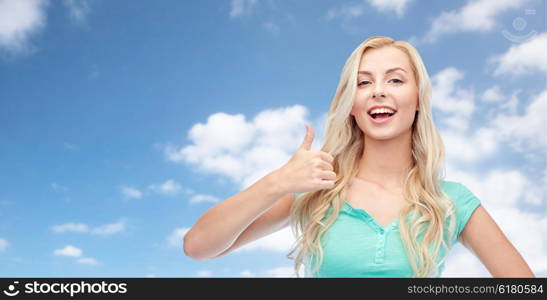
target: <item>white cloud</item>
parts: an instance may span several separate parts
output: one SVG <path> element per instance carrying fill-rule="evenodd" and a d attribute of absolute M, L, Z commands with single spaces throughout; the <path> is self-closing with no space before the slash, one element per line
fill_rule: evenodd
<path fill-rule="evenodd" d="M 181 188 L 180 184 L 176 183 L 173 179 L 170 179 L 165 182 L 161 184 L 154 185 L 154 184 L 149 186 L 148 189 L 161 194 L 170 195 L 175 195 L 179 193 L 181 189 Z"/>
<path fill-rule="evenodd" d="M 250 251 L 261 250 L 288 253 L 293 245 L 295 239 L 291 229 L 288 226 L 276 232 L 268 235 L 262 238 L 245 245 L 235 250 L 234 253 Z"/>
<path fill-rule="evenodd" d="M 473 91 L 459 87 L 455 84 L 465 77 L 463 73 L 455 68 L 450 67 L 442 70 L 432 77 L 433 88 L 432 99 L 432 108 L 442 116 L 437 120 L 443 124 L 454 130 L 464 131 L 468 129 L 469 122 L 475 109 L 474 100 L 475 96 Z"/>
<path fill-rule="evenodd" d="M 327 11 L 326 20 L 332 20 L 338 18 L 343 19 L 347 21 L 361 16 L 365 13 L 366 7 L 364 3 L 358 3 L 346 3 L 336 7 L 331 8 Z M 367 0 L 362 2 L 367 2 L 373 7 L 377 10 L 383 13 L 395 13 L 399 17 L 403 16 L 409 3 L 413 0 Z"/>
<path fill-rule="evenodd" d="M 280 277 L 278 278 L 285 277 L 296 277 L 296 273 L 295 272 L 294 267 L 287 266 L 285 267 L 281 267 L 270 269 L 265 271 L 265 274 L 269 277 Z"/>
<path fill-rule="evenodd" d="M 32 36 L 45 27 L 46 23 L 46 16 L 45 11 L 48 4 L 48 0 L 0 0 L 0 50 L 4 50 L 9 53 L 16 54 L 28 51 L 30 47 L 29 41 Z"/>
<path fill-rule="evenodd" d="M 467 162 L 474 162 L 485 158 L 497 152 L 500 139 L 499 133 L 491 128 L 486 127 L 477 129 L 472 133 L 465 133 L 448 129 L 446 130 L 441 130 L 442 137 L 446 150 L 447 161 L 456 162 L 456 161 Z"/>
<path fill-rule="evenodd" d="M 169 159 L 176 161 L 186 160 L 190 162 L 197 162 L 206 158 L 218 155 L 222 153 L 233 153 L 241 151 L 251 140 L 254 133 L 254 129 L 251 124 L 247 123 L 244 116 L 240 114 L 236 115 L 230 115 L 223 113 L 216 113 L 209 117 L 206 124 L 199 123 L 193 126 L 188 134 L 188 138 L 193 141 L 195 145 L 188 146 L 177 153 L 169 153 Z"/>
<path fill-rule="evenodd" d="M 459 243 L 458 242 L 451 250 L 448 254 L 446 260 L 445 265 L 445 269 L 441 276 L 445 278 L 450 277 L 468 278 L 477 277 L 492 277 L 488 271 L 476 256 L 472 255 L 464 246 Z"/>
<path fill-rule="evenodd" d="M 477 1 L 469 1 L 462 7 L 458 9 L 443 13 L 433 20 L 429 31 L 424 38 L 425 41 L 432 42 L 436 40 L 442 35 L 460 32 L 467 32 L 471 31 L 482 32 L 488 32 L 495 28 L 497 22 L 496 20 L 501 14 L 510 10 L 519 8 L 524 4 L 526 0 L 479 0 Z"/>
<path fill-rule="evenodd" d="M 515 115 L 522 104 L 523 103 L 519 96 L 522 92 L 521 88 L 510 92 L 501 89 L 497 84 L 489 88 L 482 93 L 481 100 L 480 116 L 485 120 L 491 121 L 503 114 L 508 115 Z M 490 126 L 494 126 L 491 123 Z"/>
<path fill-rule="evenodd" d="M 196 276 L 199 277 L 211 277 L 213 274 L 214 273 L 210 270 L 201 270 L 197 272 Z"/>
<path fill-rule="evenodd" d="M 327 11 L 326 20 L 332 20 L 337 18 L 341 18 L 347 20 L 351 19 L 356 18 L 364 14 L 365 10 L 365 5 L 358 3 L 347 3 L 340 6 L 332 8 Z"/>
<path fill-rule="evenodd" d="M 186 233 L 191 229 L 189 228 L 176 228 L 167 238 L 167 242 L 169 246 L 175 247 L 179 247 L 183 245 L 183 238 Z"/>
<path fill-rule="evenodd" d="M 83 252 L 81 249 L 71 245 L 68 245 L 63 248 L 54 250 L 54 255 L 59 256 L 65 256 L 77 258 L 76 262 L 80 264 L 91 265 L 97 265 L 98 263 L 96 259 L 88 257 L 84 257 L 82 256 Z"/>
<path fill-rule="evenodd" d="M 536 36 L 528 41 L 521 44 L 514 45 L 506 52 L 500 55 L 496 55 L 491 58 L 491 61 L 497 64 L 494 74 L 497 75 L 504 74 L 519 75 L 536 70 L 547 74 L 547 33 L 543 33 Z"/>
<path fill-rule="evenodd" d="M 56 225 L 52 226 L 52 230 L 57 233 L 72 232 L 85 233 L 89 231 L 89 229 L 87 225 L 82 223 L 64 223 L 66 224 Z"/>
<path fill-rule="evenodd" d="M 521 100 L 520 100 L 518 95 L 523 91 L 519 89 L 517 90 L 512 92 L 511 96 L 507 95 L 502 102 L 500 108 L 507 111 L 507 113 L 511 114 L 513 115 L 517 113 L 517 109 L 520 102 L 521 104 Z M 495 106 L 495 110 L 499 107 Z"/>
<path fill-rule="evenodd" d="M 254 273 L 249 270 L 245 270 L 241 272 L 240 275 L 240 276 L 245 277 L 255 277 Z"/>
<path fill-rule="evenodd" d="M 371 5 L 377 9 L 382 12 L 394 12 L 400 17 L 404 15 L 407 7 L 412 0 L 368 0 L 368 1 Z"/>
<path fill-rule="evenodd" d="M 94 258 L 84 257 L 83 258 L 79 258 L 77 261 L 77 263 L 81 264 L 92 265 L 97 265 L 98 263 Z"/>
<path fill-rule="evenodd" d="M 498 85 L 495 85 L 488 89 L 484 92 L 481 98 L 481 100 L 488 103 L 499 102 L 504 98 Z"/>
<path fill-rule="evenodd" d="M 0 252 L 4 251 L 8 248 L 10 244 L 9 243 L 6 239 L 0 238 Z"/>
<path fill-rule="evenodd" d="M 547 137 L 544 133 L 547 123 L 544 117 L 547 113 L 547 90 L 531 98 L 523 113 L 517 111 L 517 107 L 523 107 L 524 103 L 517 95 L 522 91 L 518 90 L 509 93 L 502 91 L 496 84 L 482 93 L 481 100 L 486 106 L 481 109 L 481 115 L 486 124 L 481 127 L 477 124 L 473 124 L 473 131 L 469 132 L 470 123 L 475 120 L 475 94 L 472 90 L 460 87 L 456 84 L 464 78 L 463 73 L 454 68 L 446 68 L 432 77 L 433 85 L 432 104 L 437 124 L 441 124 L 440 128 L 447 150 L 447 159 L 452 162 L 459 161 L 473 162 L 485 159 L 499 151 L 501 145 L 509 145 L 516 151 L 526 153 L 532 150 L 541 150 L 547 146 Z"/>
<path fill-rule="evenodd" d="M 125 230 L 125 221 L 118 221 L 118 222 L 105 225 L 93 228 L 83 223 L 75 223 L 71 222 L 63 224 L 57 225 L 52 226 L 52 230 L 56 233 L 74 232 L 79 233 L 86 233 L 105 236 L 112 235 L 121 232 Z"/>
<path fill-rule="evenodd" d="M 198 171 L 226 176 L 243 187 L 247 187 L 268 173 L 284 165 L 290 158 L 301 143 L 305 133 L 307 109 L 299 104 L 293 106 L 279 109 L 262 111 L 248 122 L 242 114 L 232 115 L 221 113 L 217 113 L 210 116 L 205 124 L 199 123 L 195 125 L 189 130 L 188 138 L 193 143 L 178 150 L 172 146 L 166 146 L 165 151 L 168 160 L 182 162 L 197 166 Z M 320 145 L 324 120 L 320 120 L 314 127 L 316 134 L 314 145 Z"/>
<path fill-rule="evenodd" d="M 522 151 L 527 151 L 531 149 L 537 149 L 544 150 L 547 145 L 547 134 L 544 133 L 547 126 L 547 119 L 544 117 L 547 116 L 547 90 L 545 90 L 533 99 L 522 115 L 514 114 L 501 114 L 494 119 L 493 123 L 494 127 L 499 133 L 505 139 L 517 150 Z"/>
<path fill-rule="evenodd" d="M 169 179 L 164 182 L 157 184 L 152 184 L 148 185 L 147 190 L 153 193 L 161 194 L 163 195 L 174 196 L 180 193 L 181 191 L 188 194 L 194 193 L 189 189 L 183 189 L 181 185 L 172 179 Z M 142 191 L 137 188 L 129 186 L 122 186 L 121 191 L 124 196 L 124 198 L 129 199 L 133 198 L 138 199 L 142 198 L 144 194 Z"/>
<path fill-rule="evenodd" d="M 79 257 L 82 255 L 82 250 L 78 248 L 71 245 L 68 245 L 63 248 L 54 250 L 54 255 L 58 256 L 62 256 Z"/>
<path fill-rule="evenodd" d="M 89 4 L 88 0 L 64 0 L 64 5 L 68 8 L 70 15 L 71 20 L 76 23 L 84 23 L 90 11 Z"/>
<path fill-rule="evenodd" d="M 98 227 L 90 229 L 90 233 L 93 234 L 105 236 L 112 235 L 121 232 L 125 230 L 125 224 L 123 221 L 119 221 L 119 222 L 108 224 Z"/>
<path fill-rule="evenodd" d="M 509 146 L 515 151 L 526 154 L 529 159 L 538 151 L 543 152 L 547 145 L 547 135 L 543 132 L 547 126 L 547 122 L 544 116 L 547 115 L 547 89 L 538 95 L 534 96 L 522 113 L 516 112 L 516 108 L 519 104 L 519 100 L 515 94 L 490 111 L 492 116 L 488 116 L 488 123 L 482 127 L 478 126 L 471 132 L 448 128 L 441 128 L 441 133 L 446 149 L 447 161 L 452 163 L 461 162 L 472 162 L 483 161 L 492 157 L 501 150 L 503 146 Z M 499 111 L 506 108 L 508 111 Z"/>
<path fill-rule="evenodd" d="M 489 206 L 501 209 L 512 208 L 517 208 L 518 204 L 525 204 L 525 203 L 538 205 L 542 203 L 541 192 L 536 183 L 527 178 L 521 171 L 513 169 L 503 170 L 493 170 L 485 175 L 480 175 L 468 172 L 451 169 L 449 173 L 454 181 L 464 182 L 487 206 Z"/>
<path fill-rule="evenodd" d="M 219 202 L 220 199 L 214 196 L 210 195 L 201 194 L 197 194 L 190 199 L 190 203 L 192 204 L 199 203 L 207 202 L 210 203 L 214 203 Z"/>
<path fill-rule="evenodd" d="M 280 30 L 280 26 L 273 22 L 269 21 L 263 23 L 263 26 L 266 30 L 275 35 L 279 34 Z"/>
<path fill-rule="evenodd" d="M 122 194 L 123 194 L 126 199 L 140 199 L 142 196 L 142 192 L 135 188 L 127 186 L 122 186 L 121 189 Z"/>
<path fill-rule="evenodd" d="M 230 17 L 234 18 L 239 17 L 240 17 L 245 14 L 249 14 L 253 8 L 256 4 L 257 0 L 232 0 L 231 3 Z"/>

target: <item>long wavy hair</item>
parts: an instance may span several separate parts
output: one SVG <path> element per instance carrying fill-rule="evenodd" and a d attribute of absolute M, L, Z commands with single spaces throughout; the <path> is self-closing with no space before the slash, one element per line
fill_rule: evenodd
<path fill-rule="evenodd" d="M 451 239 L 445 240 L 445 233 L 451 235 L 455 229 L 454 205 L 442 190 L 440 185 L 443 176 L 444 146 L 440 135 L 433 122 L 430 101 L 432 88 L 428 73 L 418 52 L 412 45 L 404 41 L 395 41 L 391 38 L 378 36 L 369 38 L 363 42 L 353 51 L 343 67 L 339 83 L 329 109 L 325 132 L 325 139 L 321 150 L 334 156 L 333 167 L 336 174 L 335 187 L 306 193 L 293 202 L 290 214 L 290 225 L 297 240 L 287 256 L 290 259 L 295 259 L 294 268 L 297 277 L 302 264 L 308 268 L 312 260 L 316 262 L 311 274 L 317 271 L 323 260 L 323 252 L 321 238 L 337 218 L 342 208 L 344 199 L 338 195 L 345 195 L 351 179 L 356 176 L 361 156 L 365 147 L 363 133 L 356 123 L 355 117 L 350 114 L 356 93 L 358 68 L 363 55 L 367 50 L 385 47 L 396 47 L 408 55 L 417 84 L 418 92 L 418 110 L 412 128 L 412 166 L 409 170 L 404 182 L 404 196 L 408 204 L 399 214 L 399 232 L 413 271 L 413 277 L 432 277 L 444 260 L 436 260 L 442 247 L 450 247 Z M 333 212 L 326 216 L 330 206 Z M 298 250 L 296 259 L 291 255 Z M 448 226 L 444 222 L 450 220 Z"/>

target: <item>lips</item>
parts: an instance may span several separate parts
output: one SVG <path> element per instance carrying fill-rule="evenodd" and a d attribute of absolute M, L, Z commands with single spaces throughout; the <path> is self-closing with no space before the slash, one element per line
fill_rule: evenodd
<path fill-rule="evenodd" d="M 382 124 L 387 122 L 394 118 L 394 117 L 397 113 L 398 112 L 394 112 L 393 114 L 386 113 L 368 114 L 369 117 L 373 124 Z"/>

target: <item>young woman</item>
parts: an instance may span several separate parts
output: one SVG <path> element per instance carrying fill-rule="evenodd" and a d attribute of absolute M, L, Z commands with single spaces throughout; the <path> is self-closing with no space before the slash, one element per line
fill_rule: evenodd
<path fill-rule="evenodd" d="M 477 256 L 494 277 L 534 277 L 532 271 L 474 195 L 461 183 L 442 181 L 441 173 L 444 156 L 444 145 L 431 117 L 431 84 L 425 67 L 416 49 L 408 43 L 385 37 L 371 37 L 356 48 L 346 62 L 328 114 L 325 141 L 321 151 L 310 151 L 314 133 L 309 124 L 301 147 L 285 165 L 265 176 L 248 188 L 209 209 L 184 236 L 184 253 L 200 261 L 224 255 L 245 244 L 291 225 L 298 239 L 289 254 L 299 251 L 295 261 L 295 274 L 304 264 L 306 276 L 319 277 L 439 277 L 444 269 L 444 261 L 451 247 L 459 241 Z"/>

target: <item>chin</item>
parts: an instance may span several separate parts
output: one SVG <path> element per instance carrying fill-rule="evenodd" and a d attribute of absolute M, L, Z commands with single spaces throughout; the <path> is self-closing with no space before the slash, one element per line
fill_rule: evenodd
<path fill-rule="evenodd" d="M 369 139 L 381 141 L 385 141 L 390 140 L 396 137 L 395 135 L 389 134 L 367 134 L 367 136 Z"/>
<path fill-rule="evenodd" d="M 387 129 L 389 130 L 374 130 L 366 131 L 364 132 L 367 137 L 367 138 L 380 141 L 385 141 L 393 139 L 398 137 L 404 134 L 404 132 L 397 132 Z"/>

